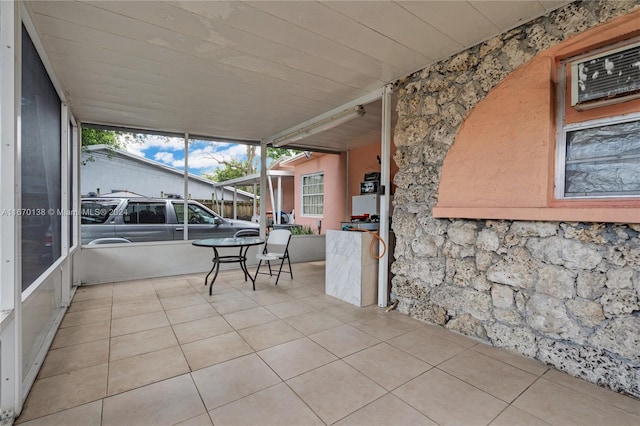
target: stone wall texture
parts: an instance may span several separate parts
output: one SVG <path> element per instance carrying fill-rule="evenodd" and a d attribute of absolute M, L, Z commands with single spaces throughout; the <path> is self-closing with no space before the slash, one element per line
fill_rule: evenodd
<path fill-rule="evenodd" d="M 394 159 L 400 169 L 393 180 L 397 187 L 394 199 L 393 229 L 397 238 L 393 264 L 392 297 L 399 300 L 398 309 L 414 318 L 438 324 L 455 331 L 482 339 L 494 345 L 535 358 L 577 377 L 640 397 L 640 224 L 563 223 L 483 220 L 435 219 L 431 212 L 437 201 L 440 173 L 444 158 L 468 112 L 494 87 L 511 72 L 543 50 L 590 28 L 637 9 L 639 1 L 588 1 L 573 3 L 409 76 L 398 83 L 398 118 L 394 138 L 397 149 Z"/>

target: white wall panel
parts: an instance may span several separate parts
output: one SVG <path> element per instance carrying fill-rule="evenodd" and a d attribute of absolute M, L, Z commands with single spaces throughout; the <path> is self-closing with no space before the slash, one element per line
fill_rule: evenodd
<path fill-rule="evenodd" d="M 212 266 L 213 250 L 209 248 L 195 247 L 189 242 L 176 241 L 178 242 L 122 244 L 86 246 L 82 246 L 80 259 L 82 284 L 94 284 L 195 273 L 208 272 Z M 255 264 L 257 248 L 253 247 L 249 251 L 247 256 L 249 265 Z M 237 268 L 240 277 L 241 273 L 238 264 L 222 264 L 220 270 Z M 237 254 L 239 249 L 220 250 L 220 255 Z"/>
<path fill-rule="evenodd" d="M 23 301 L 22 308 L 22 327 L 23 357 L 22 361 L 23 371 L 23 379 L 27 378 L 30 374 L 34 374 L 32 369 L 39 370 L 41 363 L 34 365 L 41 351 L 46 352 L 50 343 L 47 339 L 48 334 L 56 329 L 59 322 L 58 317 L 61 311 L 60 293 L 61 281 L 61 268 L 56 268 L 47 278 L 44 282 Z"/>

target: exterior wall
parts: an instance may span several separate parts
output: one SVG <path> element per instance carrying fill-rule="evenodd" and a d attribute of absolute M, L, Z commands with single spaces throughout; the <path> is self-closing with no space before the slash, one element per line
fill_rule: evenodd
<path fill-rule="evenodd" d="M 94 158 L 94 161 L 86 161 L 87 154 L 83 154 L 84 163 L 81 168 L 81 195 L 90 192 L 97 192 L 98 187 L 102 195 L 116 190 L 124 190 L 140 194 L 149 197 L 160 197 L 162 192 L 166 194 L 183 194 L 184 188 L 184 179 L 181 174 L 168 171 L 160 167 L 126 158 L 114 154 L 111 158 L 104 152 L 93 151 L 89 154 Z M 189 192 L 193 199 L 211 200 L 213 192 L 212 184 L 189 178 Z M 233 191 L 224 190 L 225 203 L 233 200 Z M 237 201 L 246 201 L 251 199 L 238 193 Z"/>
<path fill-rule="evenodd" d="M 395 131 L 397 173 L 393 227 L 397 238 L 393 266 L 392 296 L 400 301 L 397 309 L 415 318 L 442 325 L 449 329 L 483 339 L 496 346 L 533 357 L 571 374 L 617 390 L 640 396 L 640 245 L 640 224 L 500 220 L 508 217 L 468 219 L 441 219 L 434 217 L 433 210 L 438 200 L 443 161 L 449 151 L 452 155 L 446 166 L 452 170 L 468 167 L 469 163 L 458 159 L 452 145 L 460 133 L 467 114 L 502 81 L 537 54 L 591 28 L 636 9 L 637 1 L 574 3 L 416 73 L 399 82 L 398 121 Z M 531 193 L 532 203 L 546 203 L 549 169 L 548 146 L 543 154 L 534 156 L 533 177 L 527 176 L 529 169 L 520 167 L 519 182 L 504 185 L 522 185 L 518 190 Z M 505 119 L 491 122 L 499 129 L 509 129 L 512 143 L 530 144 L 537 139 L 517 139 L 529 127 L 505 126 Z M 510 167 L 505 156 L 492 157 L 492 151 L 476 150 L 475 154 L 498 169 Z M 539 101 L 538 96 L 554 97 L 549 84 L 524 90 Z M 548 139 L 554 116 L 543 111 L 549 122 L 541 129 L 531 129 Z M 474 141 L 487 149 L 487 140 L 477 133 Z M 493 114 L 500 115 L 506 109 L 493 107 Z M 478 171 L 477 177 L 483 179 L 487 169 Z M 620 19 L 636 19 L 637 15 L 629 15 Z"/>
<path fill-rule="evenodd" d="M 295 199 L 295 223 L 305 226 L 309 226 L 317 231 L 319 219 L 321 222 L 321 235 L 328 229 L 341 229 L 340 224 L 345 218 L 346 178 L 346 154 L 321 154 L 313 153 L 310 159 L 303 158 L 295 163 L 294 189 Z M 324 172 L 324 207 L 322 217 L 302 216 L 302 176 L 318 172 Z"/>
<path fill-rule="evenodd" d="M 442 166 L 438 200 L 433 216 L 442 217 L 519 219 L 560 221 L 565 220 L 603 221 L 627 223 L 640 223 L 640 199 L 554 200 L 555 111 L 557 102 L 554 95 L 556 66 L 562 59 L 586 52 L 624 37 L 633 37 L 639 33 L 640 14 L 634 13 L 576 36 L 542 52 L 510 74 L 471 110 L 459 130 Z M 634 112 L 640 110 L 640 99 L 580 112 L 570 107 L 570 83 L 567 83 L 567 122 L 573 122 Z M 464 92 L 466 83 L 459 83 L 450 87 Z"/>
<path fill-rule="evenodd" d="M 380 172 L 381 166 L 376 157 L 381 155 L 381 146 L 380 141 L 360 148 L 354 149 L 349 152 L 348 189 L 348 207 L 346 220 L 351 216 L 351 197 L 355 195 L 360 195 L 360 183 L 364 181 L 364 177 L 365 173 L 374 172 Z M 390 175 L 392 181 L 399 167 L 392 161 L 390 168 Z M 392 145 L 392 156 L 394 152 Z"/>

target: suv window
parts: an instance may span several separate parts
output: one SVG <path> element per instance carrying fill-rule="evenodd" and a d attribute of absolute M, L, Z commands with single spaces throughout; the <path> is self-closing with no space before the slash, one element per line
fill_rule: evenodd
<path fill-rule="evenodd" d="M 112 212 L 115 210 L 119 203 L 117 200 L 89 200 L 81 202 L 81 224 L 101 224 L 106 222 Z"/>
<path fill-rule="evenodd" d="M 209 212 L 194 204 L 188 204 L 188 218 L 189 224 L 215 224 L 215 216 Z M 184 223 L 184 203 L 173 203 L 179 225 Z"/>
<path fill-rule="evenodd" d="M 130 202 L 127 207 L 123 217 L 124 224 L 164 224 L 166 221 L 166 208 L 164 203 L 144 202 Z"/>

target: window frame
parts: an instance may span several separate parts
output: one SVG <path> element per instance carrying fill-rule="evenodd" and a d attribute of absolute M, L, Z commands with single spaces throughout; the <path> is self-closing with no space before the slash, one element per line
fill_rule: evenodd
<path fill-rule="evenodd" d="M 567 66 L 585 57 L 593 56 L 593 52 L 577 56 L 560 61 L 557 71 L 558 81 L 558 87 L 556 99 L 557 103 L 555 165 L 554 188 L 554 198 L 558 201 L 612 199 L 627 200 L 640 198 L 640 192 L 636 194 L 602 193 L 594 193 L 582 195 L 566 195 L 566 159 L 567 137 L 568 133 L 592 128 L 625 123 L 629 122 L 640 121 L 640 112 L 615 115 L 565 124 L 566 108 L 573 107 L 567 104 L 567 89 L 572 90 L 567 83 Z M 598 110 L 605 111 L 610 105 L 604 105 L 590 110 L 591 111 Z M 599 49 L 599 51 L 607 51 L 610 49 Z M 614 51 L 613 45 L 610 50 Z"/>
<path fill-rule="evenodd" d="M 324 187 L 325 181 L 324 177 L 325 175 L 323 171 L 319 171 L 321 172 L 317 172 L 301 175 L 301 189 L 300 193 L 301 199 L 301 216 L 303 217 L 324 218 Z M 321 214 L 307 213 L 305 211 L 305 197 L 319 196 L 318 195 L 322 196 L 322 206 L 321 204 L 322 212 Z M 316 176 L 322 176 L 322 193 L 305 194 L 305 178 L 310 178 Z"/>
<path fill-rule="evenodd" d="M 124 209 L 122 213 L 122 218 L 123 224 L 127 226 L 132 225 L 167 225 L 167 214 L 166 203 L 154 201 L 129 201 Z M 153 213 L 153 217 L 157 217 L 157 208 L 159 207 L 164 210 L 163 214 L 164 218 L 163 222 L 154 221 L 150 222 L 146 221 L 142 222 L 140 220 L 140 212 L 147 211 Z M 132 215 L 128 210 L 133 207 L 133 212 L 135 212 L 136 218 L 136 222 L 127 222 L 126 217 Z M 146 206 L 144 210 L 139 207 Z M 150 210 L 152 206 L 153 210 Z"/>
<path fill-rule="evenodd" d="M 188 201 L 187 205 L 188 213 L 188 226 L 195 225 L 215 225 L 217 221 L 221 220 L 220 216 L 215 213 L 216 212 L 209 211 L 194 203 Z M 173 210 L 175 214 L 179 225 L 184 225 L 184 202 L 172 202 Z M 211 218 L 213 222 L 195 223 L 191 223 L 191 219 L 195 214 L 200 215 L 205 215 Z"/>

